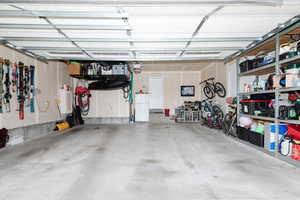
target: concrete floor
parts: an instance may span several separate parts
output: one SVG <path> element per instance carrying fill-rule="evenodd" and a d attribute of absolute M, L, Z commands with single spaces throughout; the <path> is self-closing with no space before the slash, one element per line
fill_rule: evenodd
<path fill-rule="evenodd" d="M 296 200 L 300 199 L 300 173 L 299 169 L 285 163 L 224 136 L 221 132 L 213 131 L 195 124 L 177 124 L 165 122 L 161 123 L 145 123 L 130 125 L 111 125 L 91 126 L 64 134 L 49 136 L 12 148 L 3 149 L 0 153 L 0 200 L 7 200 L 97 200 L 101 199 L 106 200 L 204 200 L 208 199 L 229 200 L 244 200 L 281 199 Z"/>

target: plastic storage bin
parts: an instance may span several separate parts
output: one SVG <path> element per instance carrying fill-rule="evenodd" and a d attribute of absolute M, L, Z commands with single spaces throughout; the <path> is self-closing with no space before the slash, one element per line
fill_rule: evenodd
<path fill-rule="evenodd" d="M 257 146 L 264 147 L 264 135 L 259 133 L 258 133 L 248 130 L 250 132 L 249 135 L 249 142 Z"/>
<path fill-rule="evenodd" d="M 292 137 L 292 139 L 296 140 L 300 140 L 300 125 L 291 125 L 293 124 L 287 126 L 288 130 L 287 134 Z"/>
<path fill-rule="evenodd" d="M 240 63 L 239 67 L 240 65 L 240 71 L 241 73 L 246 72 L 252 69 L 253 69 L 253 60 L 245 60 L 247 61 L 242 61 L 244 62 Z"/>
<path fill-rule="evenodd" d="M 237 134 L 238 138 L 245 141 L 249 141 L 249 132 L 251 132 L 247 129 L 243 127 L 238 127 L 237 130 Z"/>
<path fill-rule="evenodd" d="M 300 145 L 299 143 L 300 141 L 298 141 L 292 144 L 292 149 L 291 158 L 295 160 L 300 161 Z"/>
<path fill-rule="evenodd" d="M 299 74 L 300 70 L 300 63 L 294 63 L 296 64 L 292 64 L 286 67 L 286 73 L 289 74 Z"/>
<path fill-rule="evenodd" d="M 272 151 L 274 151 L 276 147 L 276 139 L 275 128 L 275 124 L 271 123 L 265 123 L 264 140 L 264 147 L 269 150 Z M 281 140 L 281 139 L 287 132 L 287 125 L 285 124 L 281 124 L 277 127 L 279 127 L 279 132 L 278 139 Z"/>

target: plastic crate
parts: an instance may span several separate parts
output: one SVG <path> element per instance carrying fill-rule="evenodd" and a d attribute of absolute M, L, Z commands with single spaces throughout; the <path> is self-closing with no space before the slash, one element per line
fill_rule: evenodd
<path fill-rule="evenodd" d="M 255 110 L 268 109 L 268 104 L 272 101 L 270 100 L 242 100 L 240 101 L 241 107 L 241 113 L 243 114 L 254 115 Z"/>
<path fill-rule="evenodd" d="M 249 141 L 249 130 L 243 127 L 237 127 L 237 134 L 238 138 L 245 141 Z"/>
<path fill-rule="evenodd" d="M 257 146 L 264 147 L 264 136 L 265 135 L 261 134 L 248 130 L 249 132 L 249 141 L 252 145 L 253 144 Z"/>
<path fill-rule="evenodd" d="M 253 69 L 258 68 L 262 66 L 261 63 L 263 63 L 264 59 L 265 58 L 260 57 L 262 58 L 257 58 L 253 60 Z"/>
<path fill-rule="evenodd" d="M 253 69 L 253 60 L 245 60 L 247 61 L 242 61 L 244 62 L 240 63 L 239 67 L 240 65 L 240 71 L 241 73 L 246 72 L 252 69 Z"/>

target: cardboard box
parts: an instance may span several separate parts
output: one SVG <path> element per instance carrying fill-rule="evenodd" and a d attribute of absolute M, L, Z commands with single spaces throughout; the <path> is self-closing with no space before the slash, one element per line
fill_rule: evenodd
<path fill-rule="evenodd" d="M 296 87 L 298 82 L 299 82 L 300 78 L 300 75 L 296 74 L 286 74 L 286 87 Z"/>
<path fill-rule="evenodd" d="M 81 73 L 81 65 L 78 63 L 73 63 L 68 65 L 69 70 L 69 74 L 72 75 L 80 75 Z"/>

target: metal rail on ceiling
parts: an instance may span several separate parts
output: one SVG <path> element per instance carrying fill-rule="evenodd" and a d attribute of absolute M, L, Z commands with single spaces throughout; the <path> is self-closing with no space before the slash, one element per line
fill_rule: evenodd
<path fill-rule="evenodd" d="M 17 10 L 16 10 L 0 10 L 0 17 L 31 17 L 29 18 L 35 17 L 31 14 L 34 12 L 36 16 L 51 18 L 86 18 L 107 19 L 123 19 L 128 17 L 129 16 L 125 13 L 107 13 L 91 11 L 87 12 L 77 11 L 49 11 L 38 10 L 38 11 Z"/>
<path fill-rule="evenodd" d="M 127 25 L 69 25 L 57 24 L 56 27 L 60 29 L 69 30 L 130 30 L 130 27 Z M 51 25 L 47 24 L 14 24 L 4 23 L 0 23 L 0 29 L 34 29 L 43 30 L 47 29 L 50 30 L 54 28 Z"/>
<path fill-rule="evenodd" d="M 196 28 L 192 35 L 190 39 L 186 44 L 184 50 L 182 50 L 179 54 L 180 58 L 183 55 L 186 50 L 190 45 L 192 43 L 194 36 L 195 38 L 201 28 L 207 20 L 208 20 L 210 16 L 214 14 L 223 8 L 225 6 L 220 6 L 216 8 L 203 17 L 203 18 L 199 24 Z"/>
<path fill-rule="evenodd" d="M 138 47 L 130 48 L 115 48 L 89 47 L 85 47 L 87 48 L 83 48 L 87 51 L 110 51 L 117 52 L 132 51 L 151 52 L 173 52 L 182 51 L 182 48 L 136 48 Z M 18 48 L 22 49 L 25 49 L 39 51 L 75 51 L 79 49 L 75 47 L 55 47 L 35 46 L 21 46 Z M 186 50 L 187 51 L 234 51 L 242 49 L 244 47 L 195 47 L 191 47 Z"/>
<path fill-rule="evenodd" d="M 80 42 L 127 42 L 131 41 L 136 42 L 186 42 L 190 40 L 190 38 L 175 38 L 169 37 L 153 38 L 149 37 L 137 37 L 133 38 L 127 37 L 121 38 L 123 37 L 113 38 L 81 38 L 71 37 L 73 41 Z M 193 43 L 198 42 L 246 42 L 259 40 L 262 38 L 258 37 L 211 37 L 207 38 L 193 38 Z M 0 39 L 11 41 L 38 41 L 61 42 L 68 41 L 68 40 L 62 37 L 12 37 L 2 36 Z"/>
<path fill-rule="evenodd" d="M 177 0 L 179 1 L 165 0 L 154 1 L 146 0 L 142 1 L 134 0 L 100 0 L 102 1 L 96 0 L 54 0 L 56 1 L 50 0 L 2 0 L 1 3 L 13 3 L 32 4 L 36 3 L 37 4 L 69 4 L 67 5 L 74 4 L 91 4 L 105 6 L 121 6 L 125 7 L 148 6 L 172 6 L 170 5 L 179 6 L 192 6 L 211 5 L 215 6 L 222 5 L 246 5 L 267 6 L 282 6 L 282 0 L 245 0 L 247 1 L 239 0 L 197 0 L 199 1 L 191 0 Z"/>

